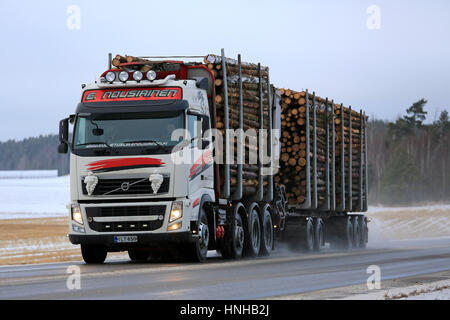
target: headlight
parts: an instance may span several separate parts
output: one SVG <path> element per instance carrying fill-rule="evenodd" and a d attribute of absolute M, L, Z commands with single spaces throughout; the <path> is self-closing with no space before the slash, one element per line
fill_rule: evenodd
<path fill-rule="evenodd" d="M 183 202 L 179 201 L 176 202 L 173 202 L 171 210 L 169 219 L 169 223 L 177 220 L 183 217 Z"/>
<path fill-rule="evenodd" d="M 83 224 L 83 220 L 81 210 L 79 205 L 74 205 L 73 207 L 72 205 L 71 212 L 72 220 L 80 224 Z"/>
<path fill-rule="evenodd" d="M 119 74 L 119 80 L 123 82 L 125 82 L 129 79 L 129 75 L 128 72 L 124 71 L 121 71 Z"/>
<path fill-rule="evenodd" d="M 155 80 L 157 76 L 156 72 L 153 70 L 151 70 L 147 72 L 146 75 L 147 79 L 151 81 Z"/>
<path fill-rule="evenodd" d="M 116 77 L 116 76 L 115 72 L 110 71 L 106 73 L 105 77 L 106 81 L 111 83 L 115 81 Z"/>
<path fill-rule="evenodd" d="M 135 71 L 133 74 L 133 79 L 138 82 L 142 80 L 143 78 L 143 73 L 140 71 Z"/>

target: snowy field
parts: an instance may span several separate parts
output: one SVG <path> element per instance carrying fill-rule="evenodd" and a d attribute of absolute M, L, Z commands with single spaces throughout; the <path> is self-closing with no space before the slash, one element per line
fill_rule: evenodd
<path fill-rule="evenodd" d="M 450 237 L 450 205 L 445 204 L 433 205 L 413 207 L 397 207 L 393 208 L 377 207 L 370 207 L 368 212 L 365 214 L 373 220 L 369 223 L 370 232 L 369 233 L 369 244 L 375 245 L 383 243 L 387 240 L 397 240 L 416 239 L 435 238 Z"/>
<path fill-rule="evenodd" d="M 69 175 L 62 177 L 32 178 L 16 178 L 0 179 L 0 219 L 40 218 L 49 217 L 63 217 L 68 215 L 66 207 L 70 200 L 69 187 Z"/>
<path fill-rule="evenodd" d="M 344 300 L 450 300 L 450 280 L 444 280 L 435 282 L 422 284 L 399 288 L 394 288 L 383 290 L 375 290 L 368 293 L 350 296 L 343 299 Z"/>
<path fill-rule="evenodd" d="M 28 170 L 26 174 L 17 170 L 13 175 L 9 173 L 7 179 L 0 178 L 0 219 L 8 219 L 58 217 L 67 217 L 66 205 L 70 202 L 69 185 L 69 176 L 38 178 L 39 173 L 35 172 L 30 176 Z M 450 210 L 450 205 L 433 205 L 418 207 L 398 207 L 394 208 L 384 207 L 370 207 L 367 215 L 373 219 L 370 225 L 372 233 L 385 238 L 392 238 L 403 239 L 415 234 L 427 238 L 431 236 L 450 236 L 450 218 L 448 214 Z M 44 175 L 51 172 L 41 171 Z M 21 178 L 12 178 L 14 175 Z"/>

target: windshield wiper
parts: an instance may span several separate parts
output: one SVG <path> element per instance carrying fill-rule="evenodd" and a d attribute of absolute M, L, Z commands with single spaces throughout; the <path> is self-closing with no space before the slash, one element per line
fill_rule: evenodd
<path fill-rule="evenodd" d="M 134 141 L 130 141 L 122 142 L 126 144 L 131 144 L 136 143 L 134 144 L 141 143 L 152 143 L 156 144 L 159 148 L 163 148 L 166 146 L 164 146 L 158 142 L 154 140 L 138 140 Z"/>
<path fill-rule="evenodd" d="M 78 144 L 74 146 L 76 147 L 81 146 L 94 145 L 98 144 L 102 144 L 106 146 L 112 150 L 116 150 L 114 148 L 107 143 L 105 142 L 87 142 L 89 143 Z"/>

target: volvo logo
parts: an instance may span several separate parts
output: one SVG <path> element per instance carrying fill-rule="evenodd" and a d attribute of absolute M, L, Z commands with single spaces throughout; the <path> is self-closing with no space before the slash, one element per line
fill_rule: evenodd
<path fill-rule="evenodd" d="M 128 182 L 124 182 L 120 185 L 122 186 L 120 187 L 122 191 L 128 191 L 130 188 L 130 183 Z"/>

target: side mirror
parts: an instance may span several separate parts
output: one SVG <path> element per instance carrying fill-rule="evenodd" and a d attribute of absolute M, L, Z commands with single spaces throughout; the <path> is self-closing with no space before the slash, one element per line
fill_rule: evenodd
<path fill-rule="evenodd" d="M 68 151 L 68 138 L 69 132 L 68 134 L 69 124 L 69 118 L 68 118 L 61 120 L 59 123 L 59 139 L 60 143 L 58 147 L 58 152 L 61 153 L 67 153 Z"/>
<path fill-rule="evenodd" d="M 68 144 L 64 142 L 61 142 L 58 146 L 58 153 L 65 154 L 68 152 Z"/>
<path fill-rule="evenodd" d="M 62 142 L 68 142 L 68 136 L 69 122 L 69 118 L 68 118 L 61 120 L 59 123 L 59 141 Z"/>

